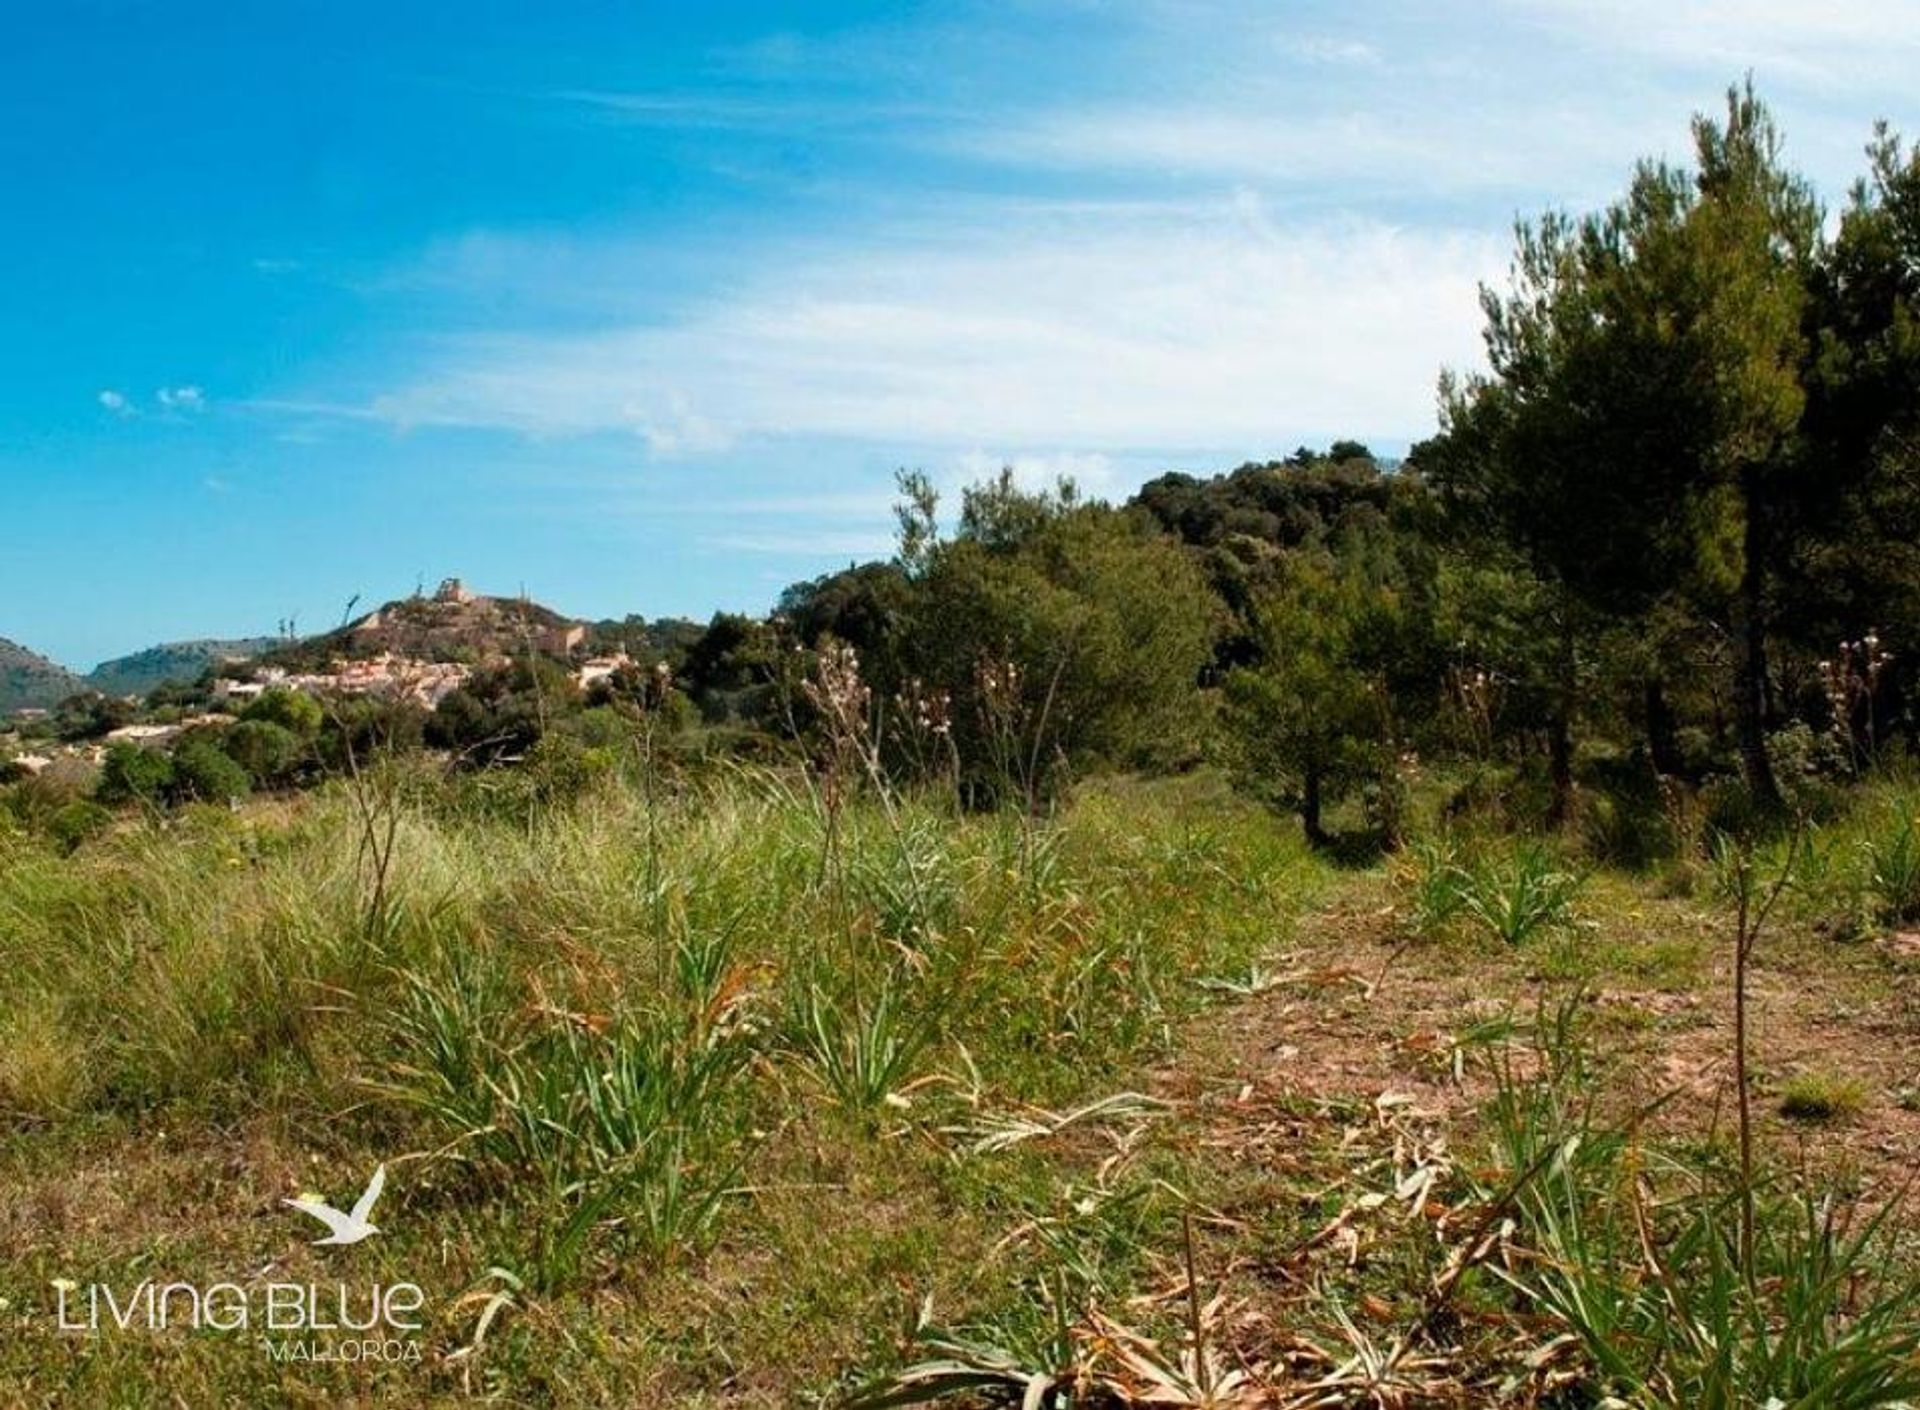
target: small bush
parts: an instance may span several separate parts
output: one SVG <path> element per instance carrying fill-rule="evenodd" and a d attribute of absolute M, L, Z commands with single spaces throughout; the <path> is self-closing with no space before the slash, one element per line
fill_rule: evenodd
<path fill-rule="evenodd" d="M 223 751 L 243 768 L 255 785 L 270 787 L 288 780 L 307 756 L 306 743 L 289 728 L 265 719 L 243 719 L 224 731 L 221 741 Z"/>
<path fill-rule="evenodd" d="M 603 785 L 615 775 L 618 759 L 611 747 L 584 744 L 566 735 L 550 733 L 541 738 L 529 752 L 523 765 L 535 794 L 543 803 L 556 804 L 572 801 Z"/>
<path fill-rule="evenodd" d="M 1584 883 L 1580 876 L 1563 870 L 1550 849 L 1541 843 L 1524 843 L 1508 857 L 1487 856 L 1465 870 L 1461 883 L 1460 907 L 1477 925 L 1509 946 L 1518 947 L 1541 933 L 1565 927 L 1572 922 L 1572 902 Z"/>
<path fill-rule="evenodd" d="M 1816 732 L 1800 720 L 1768 736 L 1765 746 L 1780 788 L 1791 811 L 1811 818 L 1826 819 L 1837 815 L 1844 802 L 1838 785 L 1850 773 L 1844 751 L 1830 731 Z"/>
<path fill-rule="evenodd" d="M 245 798 L 251 792 L 247 771 L 210 739 L 195 737 L 182 742 L 173 754 L 171 795 L 175 801 L 193 800 L 223 802 Z"/>
<path fill-rule="evenodd" d="M 76 799 L 60 808 L 46 821 L 45 830 L 63 851 L 72 852 L 86 842 L 107 830 L 113 823 L 113 813 L 100 804 L 86 799 Z"/>
<path fill-rule="evenodd" d="M 1819 1071 L 1811 1071 L 1795 1075 L 1781 1089 L 1780 1111 L 1783 1115 L 1798 1120 L 1820 1122 L 1846 1118 L 1857 1114 L 1867 1103 L 1867 1089 L 1858 1079 Z"/>
<path fill-rule="evenodd" d="M 108 745 L 96 791 L 98 801 L 107 804 L 121 804 L 131 802 L 159 803 L 174 784 L 174 762 L 165 754 L 122 740 Z"/>
<path fill-rule="evenodd" d="M 1901 924 L 1920 920 L 1920 825 L 1912 813 L 1904 813 L 1884 835 L 1870 839 L 1863 844 L 1867 865 L 1867 888 L 1881 921 L 1887 924 Z"/>
<path fill-rule="evenodd" d="M 319 702 L 303 692 L 278 687 L 263 692 L 241 712 L 241 721 L 271 724 L 286 730 L 303 741 L 311 740 L 318 735 L 324 721 L 324 712 Z"/>

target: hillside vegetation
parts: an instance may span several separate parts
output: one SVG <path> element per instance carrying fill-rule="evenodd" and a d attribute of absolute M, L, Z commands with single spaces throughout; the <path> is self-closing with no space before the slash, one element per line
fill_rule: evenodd
<path fill-rule="evenodd" d="M 161 685 L 191 683 L 222 663 L 256 657 L 276 645 L 273 637 L 210 639 L 168 643 L 100 663 L 83 678 L 83 687 L 109 695 L 146 695 Z"/>
<path fill-rule="evenodd" d="M 1704 864 L 1689 895 L 1549 852 L 1578 888 L 1552 882 L 1510 837 L 1455 829 L 1392 869 L 1347 873 L 1208 779 L 1091 786 L 1046 822 L 879 793 L 848 775 L 655 775 L 633 772 L 535 810 L 412 774 L 390 780 L 399 823 L 380 890 L 351 788 L 132 828 L 64 860 L 14 838 L 0 880 L 0 955 L 14 981 L 0 1044 L 1 1172 L 13 1196 L 0 1220 L 0 1295 L 25 1316 L 0 1352 L 8 1399 L 251 1401 L 292 1383 L 317 1401 L 376 1394 L 414 1402 L 496 1391 L 514 1403 L 779 1404 L 835 1402 L 866 1383 L 953 1389 L 956 1377 L 900 1367 L 961 1359 L 976 1386 L 1085 1378 L 1088 1404 L 1146 1403 L 1155 1365 L 1180 1378 L 1198 1316 L 1201 1362 L 1251 1404 L 1364 1403 L 1385 1386 L 1422 1403 L 1484 1404 L 1497 1388 L 1699 1383 L 1713 1357 L 1738 1357 L 1753 1385 L 1818 1385 L 1841 1370 L 1879 1386 L 1912 1381 L 1912 1225 L 1867 1222 L 1920 1149 L 1911 1048 L 1878 1033 L 1912 1031 L 1913 951 L 1828 938 L 1888 903 L 1875 862 L 1912 824 L 1920 792 L 1887 793 L 1819 834 L 1760 965 L 1769 1019 L 1758 1050 L 1764 1266 L 1808 1255 L 1796 1191 L 1809 1181 L 1867 1201 L 1829 1253 L 1852 1306 L 1898 1296 L 1885 1327 L 1816 1295 L 1794 1318 L 1832 1364 L 1757 1369 L 1762 1326 L 1703 1326 L 1703 1347 L 1661 1345 L 1662 1307 L 1617 1309 L 1645 1324 L 1605 1331 L 1572 1296 L 1644 1297 L 1638 1251 L 1583 1243 L 1579 1290 L 1552 1281 L 1573 1217 L 1605 1221 L 1580 1239 L 1617 1239 L 1622 1161 L 1646 1167 L 1645 1209 L 1677 1277 L 1707 1278 L 1713 1247 L 1686 1244 L 1688 1220 L 1735 1218 L 1691 1194 L 1702 1171 L 1737 1190 L 1723 1106 L 1731 913 Z M 48 1324 L 52 1281 L 243 1280 L 270 1266 L 280 1278 L 414 1280 L 431 1298 L 420 1363 L 276 1367 L 248 1337 L 64 1337 Z M 314 1186 L 341 1201 L 385 1161 L 384 1236 L 342 1253 L 314 1249 L 279 1200 Z M 1540 1157 L 1584 1131 L 1581 1165 L 1543 1177 Z M 945 1332 L 906 1338 L 924 1300 Z"/>
<path fill-rule="evenodd" d="M 47 708 L 84 688 L 80 679 L 64 668 L 16 643 L 0 638 L 0 715 L 21 708 Z"/>

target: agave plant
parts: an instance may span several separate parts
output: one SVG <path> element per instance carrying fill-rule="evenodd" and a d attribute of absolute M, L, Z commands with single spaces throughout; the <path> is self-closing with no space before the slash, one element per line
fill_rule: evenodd
<path fill-rule="evenodd" d="M 871 1112 L 899 1096 L 919 1070 L 920 1061 L 936 1035 L 932 1017 L 910 1015 L 901 1004 L 898 981 L 891 977 L 860 1003 L 833 998 L 816 985 L 808 988 L 801 1017 L 803 1050 L 814 1075 L 838 1104 L 850 1111 Z"/>
<path fill-rule="evenodd" d="M 1882 921 L 1889 924 L 1898 924 L 1920 919 L 1920 824 L 1913 815 L 1905 815 L 1886 838 L 1869 839 L 1864 845 L 1867 864 L 1867 885 Z"/>
<path fill-rule="evenodd" d="M 1547 846 L 1531 842 L 1504 859 L 1489 857 L 1462 871 L 1459 881 L 1459 909 L 1478 925 L 1509 946 L 1517 947 L 1541 933 L 1566 926 L 1572 919 L 1572 903 L 1583 884 L 1583 878 L 1562 869 Z"/>

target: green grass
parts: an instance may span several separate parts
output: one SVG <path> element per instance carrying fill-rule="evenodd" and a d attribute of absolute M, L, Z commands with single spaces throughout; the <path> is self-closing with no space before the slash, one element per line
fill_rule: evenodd
<path fill-rule="evenodd" d="M 0 956 L 16 996 L 0 1029 L 0 1168 L 9 1187 L 83 1190 L 67 1214 L 0 1226 L 0 1295 L 30 1320 L 0 1348 L 0 1397 L 137 1398 L 168 1385 L 194 1403 L 259 1397 L 278 1373 L 243 1339 L 208 1336 L 160 1355 L 121 1336 L 63 1343 L 45 1327 L 50 1280 L 216 1279 L 272 1260 L 309 1276 L 411 1276 L 436 1309 L 422 1368 L 312 1368 L 303 1382 L 316 1395 L 408 1386 L 427 1396 L 498 1387 L 519 1401 L 786 1404 L 831 1394 L 864 1364 L 887 1357 L 926 1290 L 960 1312 L 1021 1318 L 1042 1270 L 997 1246 L 1013 1225 L 1086 1219 L 1082 1141 L 1143 1116 L 1124 1102 L 979 1155 L 963 1132 L 1112 1097 L 1171 1049 L 1178 1024 L 1218 998 L 1194 981 L 1254 966 L 1334 881 L 1284 824 L 1228 799 L 1211 780 L 1087 786 L 1065 815 L 1029 834 L 1004 816 L 956 817 L 928 800 L 852 807 L 832 848 L 810 793 L 782 775 L 738 773 L 680 782 L 649 811 L 643 792 L 614 783 L 567 807 L 516 815 L 471 807 L 423 779 L 407 795 L 388 923 L 369 932 L 347 801 L 339 793 L 123 825 L 67 857 L 12 838 L 0 878 Z M 392 1170 L 378 1239 L 328 1256 L 276 1200 L 313 1186 L 341 1201 L 383 1160 Z M 489 1298 L 496 1309 L 477 1350 L 445 1360 L 469 1344 Z M 204 1202 L 148 1198 L 187 1179 Z"/>
<path fill-rule="evenodd" d="M 1752 1244 L 1742 1241 L 1738 1175 L 1706 1153 L 1648 1137 L 1644 1110 L 1621 1112 L 1604 1098 L 1619 1076 L 1587 1052 L 1576 1005 L 1567 1005 L 1539 1028 L 1536 1059 L 1523 1066 L 1501 1059 L 1488 1115 L 1501 1175 L 1485 1193 L 1511 1212 L 1525 1256 L 1490 1262 L 1489 1271 L 1580 1344 L 1590 1365 L 1589 1387 L 1624 1404 L 1894 1406 L 1920 1395 L 1920 1283 L 1888 1259 L 1897 1233 L 1895 1204 L 1865 1212 L 1766 1176 L 1753 1194 Z"/>
<path fill-rule="evenodd" d="M 1865 1084 L 1855 1078 L 1824 1071 L 1809 1071 L 1796 1074 L 1781 1085 L 1778 1104 L 1783 1115 L 1799 1121 L 1820 1122 L 1844 1119 L 1859 1113 L 1866 1104 L 1869 1095 Z"/>
<path fill-rule="evenodd" d="M 1492 1108 L 1452 1129 L 1358 1075 L 1329 1097 L 1282 1055 L 1258 1092 L 1229 1070 L 1391 1005 L 1401 985 L 1471 976 L 1470 997 L 1512 1003 L 1591 988 L 1613 991 L 1587 1038 L 1629 1056 L 1699 1026 L 1726 936 L 1708 898 L 1663 896 L 1654 877 L 1573 870 L 1542 844 L 1494 837 L 1428 844 L 1370 871 L 1342 871 L 1209 776 L 1086 783 L 1053 820 L 957 815 L 932 798 L 860 799 L 832 818 L 798 776 L 725 768 L 642 789 L 612 778 L 566 804 L 505 808 L 424 775 L 406 784 L 388 915 L 370 927 L 349 799 L 339 792 L 119 823 L 71 853 L 16 833 L 0 839 L 0 1188 L 0 1403 L 449 1403 L 486 1395 L 510 1404 L 829 1405 L 925 1362 L 960 1362 L 1008 1387 L 1093 1364 L 1111 1390 L 1163 1375 L 1195 1392 L 1299 1330 L 1341 1386 L 1400 1343 L 1520 1154 Z M 47 1324 L 51 1281 L 244 1280 L 270 1266 L 276 1279 L 418 1281 L 429 1297 L 419 1365 L 275 1367 L 239 1336 L 62 1336 Z M 1515 1211 L 1530 1246 L 1587 1285 L 1509 1287 L 1477 1270 L 1459 1286 L 1464 1385 L 1528 1376 L 1529 1343 L 1472 1329 L 1553 1324 L 1580 1341 L 1571 1298 L 1611 1296 L 1643 1340 L 1662 1317 L 1623 1244 L 1583 1272 L 1560 1260 L 1557 1205 Z M 1795 892 L 1796 920 L 1764 957 L 1785 966 L 1839 966 L 1862 997 L 1889 983 L 1873 947 L 1833 945 L 1822 918 L 1869 895 L 1871 847 L 1912 798 L 1889 785 L 1825 831 L 1832 866 Z M 1539 1030 L 1508 1016 L 1444 1014 L 1420 1042 L 1417 1080 L 1472 1089 L 1486 1054 Z M 348 1200 L 381 1161 L 390 1168 L 377 1237 L 347 1250 L 312 1249 L 313 1227 L 278 1201 L 308 1188 Z M 1620 1220 L 1632 1145 L 1596 1128 L 1579 1208 Z M 1661 1206 L 1687 1276 L 1725 1280 L 1708 1244 L 1723 1208 Z M 1845 1248 L 1782 1200 L 1770 1226 L 1786 1257 Z M 1662 1145 L 1662 1189 L 1706 1188 L 1706 1168 Z M 1605 1368 L 1600 1328 L 1576 1386 L 1664 1384 Z M 1434 1348 L 1416 1337 L 1383 1375 L 1409 1395 Z M 1186 1258 L 1235 1298 L 1182 1300 Z M 1392 1047 L 1364 1035 L 1337 1054 L 1340 1072 Z"/>

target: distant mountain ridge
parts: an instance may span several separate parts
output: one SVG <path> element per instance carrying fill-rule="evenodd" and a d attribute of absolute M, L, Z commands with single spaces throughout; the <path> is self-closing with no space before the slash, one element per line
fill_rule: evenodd
<path fill-rule="evenodd" d="M 204 639 L 162 644 L 102 663 L 83 676 L 15 642 L 0 637 L 0 715 L 28 707 L 48 708 L 75 694 L 91 690 L 110 695 L 143 695 L 168 682 L 189 683 L 198 679 L 207 668 L 229 658 L 251 658 L 276 645 L 274 637 Z"/>
<path fill-rule="evenodd" d="M 47 707 L 87 687 L 82 678 L 54 662 L 8 639 L 0 638 L 0 714 L 27 707 Z"/>
<path fill-rule="evenodd" d="M 385 653 L 428 660 L 478 662 L 536 651 L 561 658 L 586 648 L 595 634 L 589 625 L 523 597 L 494 597 L 470 591 L 457 579 L 446 579 L 432 595 L 421 593 L 388 602 L 331 631 L 298 640 L 267 637 L 192 640 L 161 644 L 104 662 L 83 676 L 14 642 L 0 638 L 0 717 L 24 707 L 49 707 L 74 694 L 92 690 L 111 695 L 144 695 L 166 682 L 190 683 L 231 658 L 256 659 L 291 669 L 322 669 L 338 658 L 366 658 Z"/>
<path fill-rule="evenodd" d="M 168 682 L 188 683 L 197 680 L 207 668 L 231 659 L 252 659 L 278 644 L 273 636 L 235 639 L 202 639 L 162 644 L 100 664 L 84 678 L 86 687 L 111 695 L 144 694 Z"/>

